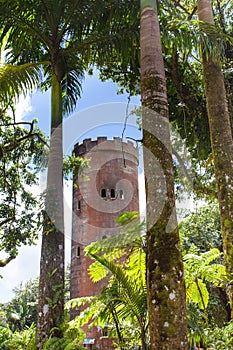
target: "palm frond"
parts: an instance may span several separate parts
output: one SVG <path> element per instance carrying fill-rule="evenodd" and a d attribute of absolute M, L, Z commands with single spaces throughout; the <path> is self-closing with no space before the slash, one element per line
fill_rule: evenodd
<path fill-rule="evenodd" d="M 72 70 L 68 72 L 62 81 L 63 106 L 63 109 L 65 113 L 70 113 L 74 111 L 78 99 L 81 95 L 82 89 L 82 83 L 84 79 L 84 71 L 81 66 L 81 68 L 77 68 Z"/>
<path fill-rule="evenodd" d="M 17 100 L 22 93 L 25 96 L 28 92 L 32 92 L 40 82 L 42 78 L 41 70 L 42 64 L 46 64 L 46 62 L 41 63 L 33 63 L 23 64 L 18 66 L 9 64 L 1 66 L 0 69 L 0 81 L 1 103 L 6 105 L 13 100 Z"/>

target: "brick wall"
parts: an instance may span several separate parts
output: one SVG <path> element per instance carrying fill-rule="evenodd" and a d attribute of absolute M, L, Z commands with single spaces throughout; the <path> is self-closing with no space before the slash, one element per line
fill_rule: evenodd
<path fill-rule="evenodd" d="M 131 211 L 139 211 L 138 194 L 138 152 L 132 142 L 123 142 L 118 137 L 108 141 L 106 137 L 99 137 L 97 140 L 85 139 L 81 145 L 76 145 L 74 149 L 75 155 L 90 159 L 90 168 L 84 171 L 86 178 L 77 173 L 74 177 L 74 183 L 78 184 L 73 191 L 73 225 L 72 240 L 71 263 L 71 298 L 85 296 L 98 295 L 103 287 L 104 281 L 97 283 L 93 283 L 90 278 L 87 271 L 92 260 L 84 256 L 84 248 L 92 242 L 103 238 L 110 237 L 119 233 L 119 228 L 115 221 L 120 214 Z M 87 338 L 95 338 L 95 344 L 91 346 L 87 344 L 91 350 L 100 349 L 111 349 L 113 348 L 111 339 L 103 337 L 101 332 L 96 327 L 91 329 L 85 328 L 87 332 Z M 78 312 L 74 310 L 71 315 L 72 319 Z"/>

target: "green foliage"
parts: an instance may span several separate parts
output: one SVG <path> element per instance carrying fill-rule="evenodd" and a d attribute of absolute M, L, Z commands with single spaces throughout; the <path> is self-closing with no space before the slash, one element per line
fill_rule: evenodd
<path fill-rule="evenodd" d="M 127 349 L 133 349 L 136 344 L 140 344 L 147 341 L 147 328 L 148 324 L 147 313 L 146 280 L 146 273 L 145 252 L 143 252 L 141 244 L 142 240 L 141 225 L 138 221 L 138 213 L 127 213 L 120 216 L 117 221 L 122 227 L 123 232 L 120 236 L 104 239 L 94 243 L 86 248 L 86 254 L 95 260 L 89 270 L 92 280 L 96 282 L 107 277 L 106 284 L 99 296 L 74 299 L 67 303 L 67 308 L 84 306 L 84 309 L 74 321 L 80 326 L 86 324 L 91 321 L 89 326 L 98 325 L 104 328 L 107 322 L 111 336 L 117 337 L 121 349 L 125 348 L 125 338 L 131 338 L 131 345 L 127 344 Z"/>
<path fill-rule="evenodd" d="M 117 320 L 121 327 L 121 335 L 123 338 L 129 336 L 129 323 L 133 331 L 141 332 L 141 325 L 138 319 L 144 320 L 147 330 L 146 298 L 145 275 L 145 254 L 141 249 L 142 239 L 139 234 L 135 236 L 137 244 L 133 241 L 126 246 L 123 239 L 119 241 L 114 249 L 114 243 L 111 238 L 94 243 L 85 249 L 89 255 L 97 261 L 91 266 L 90 271 L 93 280 L 97 281 L 107 276 L 109 283 L 102 291 L 100 296 L 76 299 L 68 303 L 66 307 L 77 307 L 84 306 L 85 308 L 80 315 L 75 321 L 80 326 L 87 323 L 91 320 L 90 326 L 99 325 L 103 327 L 107 322 L 111 330 L 114 329 L 114 319 L 111 315 L 111 310 L 116 310 Z M 224 266 L 220 264 L 222 253 L 216 248 L 205 251 L 205 246 L 200 246 L 201 249 L 196 248 L 192 243 L 186 243 L 189 248 L 189 253 L 184 255 L 185 280 L 186 284 L 188 314 L 189 340 L 192 345 L 199 346 L 207 343 L 207 337 L 206 329 L 210 318 L 212 326 L 216 321 L 209 309 L 210 304 L 213 303 L 213 298 L 210 293 L 210 288 L 220 289 L 222 287 L 224 292 L 225 274 L 225 270 Z M 198 241 L 196 237 L 199 229 L 206 230 L 211 236 L 211 228 L 216 229 L 216 222 L 219 222 L 217 206 L 213 205 L 202 209 L 185 220 L 182 233 L 185 234 L 186 227 L 190 228 L 187 235 L 189 240 L 202 244 L 203 242 Z M 122 223 L 128 223 L 127 214 L 118 220 Z M 218 310 L 221 305 L 221 300 L 216 300 L 217 304 L 215 306 Z M 140 345 L 140 340 L 136 340 L 132 334 L 132 341 Z M 190 230 L 193 224 L 196 230 Z M 132 296 L 132 301 L 128 296 Z M 140 300 L 144 300 L 141 304 Z M 202 213 L 205 214 L 203 218 Z"/>
<path fill-rule="evenodd" d="M 63 1 L 51 1 L 44 3 L 44 1 L 31 1 L 30 4 L 22 0 L 13 2 L 1 1 L 0 11 L 1 15 L 2 38 L 6 38 L 5 46 L 7 50 L 7 60 L 11 63 L 16 61 L 20 64 L 49 61 L 50 65 L 43 65 L 44 80 L 41 85 L 42 89 L 46 90 L 51 84 L 52 71 L 56 62 L 57 66 L 56 74 L 62 86 L 63 110 L 70 113 L 75 106 L 77 99 L 81 94 L 81 86 L 84 76 L 84 70 L 91 67 L 87 66 L 95 64 L 102 67 L 115 65 L 123 65 L 127 77 L 127 73 L 134 64 L 135 60 L 139 61 L 139 49 L 135 42 L 135 36 L 139 37 L 139 3 L 135 0 L 120 2 L 98 0 L 87 3 L 83 2 Z M 55 40 L 51 40 L 50 33 L 54 33 Z M 54 16 L 54 8 L 56 8 L 56 16 Z"/>
<path fill-rule="evenodd" d="M 39 278 L 33 279 L 35 280 L 30 280 L 24 284 L 20 283 L 19 286 L 15 287 L 12 291 L 16 294 L 10 301 L 4 304 L 0 304 L 0 325 L 9 328 L 13 332 L 22 331 L 30 327 L 33 323 L 36 324 L 37 318 L 38 300 L 39 282 Z M 65 300 L 69 300 L 70 282 L 70 268 L 68 264 L 65 273 Z"/>
<path fill-rule="evenodd" d="M 121 232 L 116 236 L 110 238 L 106 238 L 92 243 L 87 247 L 85 249 L 86 253 L 91 256 L 98 253 L 104 253 L 105 258 L 109 260 L 114 261 L 120 260 L 122 256 L 126 259 L 132 255 L 133 257 L 133 252 L 136 252 L 136 256 L 141 251 L 142 247 L 142 239 L 144 235 L 145 223 L 139 223 L 139 217 L 137 212 L 128 212 L 119 216 L 116 220 L 121 228 Z M 91 265 L 91 269 L 89 271 L 90 275 L 94 282 L 96 282 L 103 278 L 107 276 L 108 271 L 104 265 L 96 261 Z"/>
<path fill-rule="evenodd" d="M 67 308 L 85 306 L 85 308 L 75 320 L 78 326 L 83 326 L 91 321 L 90 327 L 97 324 L 103 328 L 108 324 L 109 329 L 112 336 L 118 337 L 121 349 L 124 343 L 123 339 L 128 337 L 131 329 L 131 338 L 134 333 L 140 335 L 133 338 L 131 342 L 139 344 L 143 340 L 139 338 L 146 334 L 147 330 L 147 304 L 145 280 L 145 254 L 135 257 L 139 254 L 134 252 L 132 257 L 130 257 L 129 261 L 122 266 L 95 254 L 88 254 L 93 258 L 105 269 L 111 274 L 108 284 L 103 289 L 100 295 L 95 297 L 82 298 L 74 299 L 67 303 Z M 91 268 L 93 279 L 100 280 L 103 276 L 102 271 L 99 275 L 99 270 L 92 267 Z"/>
<path fill-rule="evenodd" d="M 139 322 L 142 320 L 145 315 L 146 304 L 145 287 L 145 255 L 144 259 L 140 257 L 134 257 L 128 262 L 129 266 L 129 274 L 126 267 L 123 267 L 113 262 L 106 259 L 102 256 L 100 256 L 93 254 L 88 254 L 106 268 L 115 278 L 120 285 L 120 289 L 119 290 L 121 294 L 122 302 L 124 305 L 124 311 L 122 308 L 121 313 L 126 315 L 130 312 L 132 312 Z M 140 275 L 144 277 L 142 280 L 139 280 L 138 275 L 139 270 L 140 271 Z M 136 261 L 141 264 L 135 265 Z M 110 284 L 113 285 L 114 281 L 111 281 Z M 134 265 L 131 265 L 133 261 Z"/>
<path fill-rule="evenodd" d="M 225 288 L 217 287 L 212 284 L 208 283 L 207 285 L 210 297 L 206 312 L 207 312 L 208 318 L 208 324 L 212 326 L 213 327 L 223 327 L 230 319 L 230 307 L 227 296 Z"/>
<path fill-rule="evenodd" d="M 206 23 L 202 27 L 197 19 L 197 6 L 196 1 L 170 1 L 161 1 L 158 12 L 160 25 L 168 95 L 170 119 L 176 127 L 182 138 L 186 140 L 186 145 L 189 151 L 196 160 L 207 160 L 211 152 L 208 121 L 205 100 L 200 50 L 200 43 L 202 39 L 206 54 L 212 53 L 215 58 L 219 57 L 219 51 L 223 64 L 227 63 L 225 72 L 229 101 L 231 108 L 231 121 L 233 117 L 232 82 L 232 36 L 233 31 L 231 21 L 233 10 L 228 0 L 213 2 L 216 23 L 215 27 Z M 128 55 L 124 55 L 124 61 L 118 53 L 111 53 L 111 57 L 100 67 L 102 80 L 111 79 L 118 83 L 121 93 L 126 89 L 131 95 L 140 93 L 139 45 L 139 36 L 135 34 L 135 30 L 139 32 L 138 3 L 132 5 L 132 15 L 127 19 L 130 23 L 133 43 L 128 46 Z M 196 172 L 199 168 L 196 162 L 192 165 Z"/>
<path fill-rule="evenodd" d="M 4 311 L 6 319 L 7 324 L 12 331 L 19 331 L 31 326 L 32 323 L 36 323 L 37 312 L 38 300 L 38 279 L 34 280 L 27 281 L 24 286 L 21 284 L 17 287 L 14 288 L 15 297 L 9 302 L 1 305 L 0 310 Z"/>
<path fill-rule="evenodd" d="M 74 39 L 71 34 L 75 31 L 76 35 L 76 41 L 80 36 L 80 31 L 86 34 L 90 28 L 87 23 L 87 28 L 77 25 L 77 21 L 73 22 L 71 14 L 75 17 L 80 16 L 80 12 L 76 5 L 71 1 L 59 2 L 50 1 L 45 4 L 43 1 L 33 1 L 29 3 L 24 1 L 16 1 L 9 3 L 2 1 L 0 11 L 1 15 L 2 39 L 5 39 L 4 46 L 7 51 L 6 58 L 7 62 L 11 63 L 34 65 L 44 63 L 41 67 L 43 70 L 43 80 L 37 81 L 43 90 L 47 89 L 51 86 L 52 72 L 56 58 L 57 53 L 62 47 L 62 55 L 60 54 L 59 68 L 56 72 L 58 80 L 61 82 L 63 99 L 63 107 L 64 111 L 68 112 L 72 111 L 81 92 L 81 83 L 83 79 L 83 71 L 84 61 L 80 56 L 77 50 L 69 50 L 74 44 Z M 59 35 L 57 32 L 56 43 L 50 40 L 50 33 L 55 31 L 55 28 L 59 29 Z M 57 11 L 57 16 L 53 16 L 55 6 Z M 67 18 L 70 18 L 67 23 Z M 64 15 L 67 16 L 65 20 Z"/>
<path fill-rule="evenodd" d="M 76 324 L 77 327 L 81 327 L 86 324 L 88 324 L 91 320 L 90 327 L 97 324 L 103 328 L 104 328 L 105 325 L 108 318 L 104 312 L 105 308 L 105 304 L 101 299 L 99 296 L 92 296 L 90 297 L 82 297 L 70 300 L 66 303 L 66 309 L 68 310 L 72 308 L 79 309 L 84 306 L 86 306 L 85 307 L 84 311 L 81 311 L 79 317 L 76 317 L 72 322 Z"/>
<path fill-rule="evenodd" d="M 68 305 L 74 307 L 86 306 L 86 308 L 76 320 L 80 326 L 92 320 L 91 326 L 99 324 L 103 327 L 106 322 L 111 326 L 114 322 L 108 308 L 116 310 L 120 325 L 126 320 L 132 324 L 132 329 L 140 328 L 137 317 L 135 318 L 134 308 L 140 304 L 137 294 L 142 295 L 140 291 L 144 291 L 146 301 L 145 278 L 145 254 L 142 249 L 143 239 L 142 231 L 143 227 L 134 220 L 131 226 L 131 219 L 135 215 L 126 213 L 118 219 L 123 231 L 119 240 L 115 237 L 102 240 L 91 244 L 86 250 L 87 254 L 96 260 L 90 267 L 90 273 L 93 280 L 98 281 L 103 278 L 108 278 L 109 283 L 103 290 L 100 296 L 89 299 L 83 298 L 71 301 Z M 191 344 L 200 345 L 205 339 L 205 330 L 208 324 L 210 318 L 213 325 L 216 321 L 209 307 L 213 303 L 213 299 L 210 293 L 214 288 L 218 289 L 223 288 L 224 292 L 225 274 L 225 267 L 221 265 L 222 253 L 216 248 L 207 250 L 209 246 L 215 242 L 219 243 L 219 238 L 216 238 L 212 230 L 220 237 L 220 229 L 218 208 L 215 204 L 202 208 L 186 218 L 182 224 L 182 234 L 185 246 L 188 251 L 184 256 L 185 280 L 186 284 L 188 313 L 189 337 Z M 126 291 L 136 302 L 135 306 L 130 300 L 125 299 L 126 306 L 122 306 Z M 130 237 L 127 233 L 134 229 L 138 232 Z M 216 307 L 220 307 L 222 300 L 216 299 L 217 305 Z M 195 247 L 193 242 L 197 243 L 199 248 Z M 124 239 L 124 234 L 126 234 L 126 241 Z M 123 329 L 121 333 L 124 338 Z M 122 286 L 126 286 L 125 291 Z M 137 295 L 134 295 L 134 289 Z M 146 320 L 145 313 L 144 320 Z"/>
<path fill-rule="evenodd" d="M 19 331 L 13 331 L 9 328 L 0 326 L 0 346 L 1 350 L 36 350 L 36 329 L 33 323 L 29 328 Z M 78 328 L 76 324 L 72 322 L 66 322 L 62 327 L 63 334 L 63 338 L 58 338 L 51 336 L 46 343 L 43 348 L 45 350 L 80 350 L 85 349 L 80 345 L 84 338 L 84 334 L 82 330 Z"/>
<path fill-rule="evenodd" d="M 188 311 L 188 316 L 189 336 L 190 342 L 194 345 L 206 344 L 206 328 L 211 326 L 214 327 L 218 324 L 222 325 L 227 319 L 226 301 L 225 292 L 226 276 L 225 267 L 218 263 L 214 263 L 215 260 L 219 261 L 219 257 L 222 255 L 217 248 L 212 249 L 209 251 L 198 254 L 196 248 L 194 246 L 189 250 L 193 252 L 185 255 L 184 256 L 184 265 L 186 289 L 186 296 Z M 222 300 L 222 296 L 224 296 L 224 300 Z"/>
<path fill-rule="evenodd" d="M 1 349 L 4 350 L 36 350 L 35 335 L 35 327 L 33 323 L 29 328 L 20 332 L 13 332 L 8 328 L 6 328 L 0 327 L 0 339 Z"/>
<path fill-rule="evenodd" d="M 48 339 L 44 345 L 43 350 L 80 350 L 85 349 L 79 344 L 81 344 L 84 338 L 84 333 L 75 323 L 71 322 L 65 322 L 61 328 L 63 336 L 64 337 L 60 338 L 52 336 Z M 51 334 L 53 331 L 52 329 Z"/>
<path fill-rule="evenodd" d="M 115 258 L 122 254 L 128 249 L 132 249 L 141 247 L 142 236 L 143 237 L 145 233 L 145 222 L 139 223 L 139 216 L 138 212 L 127 212 L 119 216 L 116 220 L 117 223 L 120 227 L 121 232 L 116 236 L 109 238 L 105 238 L 101 240 L 92 243 L 85 249 L 87 253 L 97 253 L 104 252 L 106 257 L 108 254 Z"/>
<path fill-rule="evenodd" d="M 223 326 L 229 319 L 229 309 L 227 300 L 225 284 L 226 280 L 224 268 L 221 264 L 223 263 L 222 253 L 222 241 L 220 227 L 219 209 L 217 203 L 209 203 L 209 204 L 199 208 L 194 212 L 189 213 L 181 223 L 179 228 L 181 234 L 185 265 L 185 271 L 187 290 L 188 326 L 190 342 L 194 345 L 200 345 L 200 342 L 205 342 L 205 329 L 208 327 Z M 214 246 L 218 249 L 211 250 Z"/>
<path fill-rule="evenodd" d="M 232 322 L 230 323 L 224 327 L 218 328 L 220 327 L 216 327 L 212 329 L 209 329 L 209 328 L 205 330 L 205 342 L 207 347 L 211 349 L 218 350 L 231 350 L 233 347 L 233 327 Z"/>
<path fill-rule="evenodd" d="M 67 180 L 71 175 L 71 173 L 74 174 L 84 175 L 84 169 L 90 166 L 89 165 L 90 160 L 88 159 L 84 159 L 73 155 L 71 156 L 66 156 L 64 160 L 63 167 L 64 175 Z"/>
<path fill-rule="evenodd" d="M 208 304 L 209 300 L 209 293 L 206 284 L 208 281 L 220 287 L 226 277 L 225 267 L 221 264 L 213 263 L 213 261 L 218 259 L 222 255 L 217 248 L 214 248 L 209 251 L 203 253 L 197 254 L 191 253 L 184 256 L 185 281 L 186 285 L 186 294 L 187 302 L 191 301 L 196 304 L 198 304 L 198 308 L 205 310 Z"/>
<path fill-rule="evenodd" d="M 181 236 L 183 252 L 187 253 L 193 244 L 194 244 L 200 253 L 207 251 L 214 247 L 215 247 L 222 251 L 222 242 L 220 224 L 219 210 L 218 203 L 209 203 L 209 204 L 199 208 L 194 212 L 189 213 L 179 225 L 180 236 Z"/>
<path fill-rule="evenodd" d="M 20 66 L 15 66 L 10 64 L 1 66 L 0 69 L 0 76 L 1 106 L 2 108 L 10 103 L 17 98 L 22 94 L 26 95 L 27 93 L 33 91 L 37 86 L 42 79 L 41 68 L 41 64 L 39 63 L 37 64 L 27 63 Z"/>
<path fill-rule="evenodd" d="M 198 308 L 196 304 L 195 304 L 191 303 L 187 304 L 187 309 L 188 329 L 188 337 L 189 341 L 192 346 L 200 346 L 202 341 L 205 337 L 206 321 L 206 316 L 203 311 Z"/>
<path fill-rule="evenodd" d="M 3 251 L 11 256 L 16 256 L 18 251 L 18 247 L 22 245 L 34 243 L 38 235 L 37 214 L 35 209 L 38 203 L 36 196 L 32 195 L 31 187 L 38 184 L 37 174 L 40 167 L 45 145 L 45 141 L 42 134 L 36 125 L 36 120 L 29 122 L 16 122 L 13 111 L 12 116 L 1 111 L 0 136 L 0 191 L 1 195 L 0 206 L 0 251 Z"/>

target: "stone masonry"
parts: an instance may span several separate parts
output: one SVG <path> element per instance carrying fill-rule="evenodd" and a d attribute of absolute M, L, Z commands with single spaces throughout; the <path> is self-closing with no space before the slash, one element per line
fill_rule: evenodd
<path fill-rule="evenodd" d="M 98 283 L 93 283 L 88 274 L 88 268 L 92 261 L 88 258 L 84 256 L 84 248 L 92 242 L 115 235 L 119 233 L 119 228 L 115 221 L 118 216 L 124 212 L 139 211 L 138 190 L 138 151 L 132 142 L 123 142 L 119 137 L 109 141 L 106 137 L 98 137 L 97 140 L 85 139 L 82 144 L 76 144 L 74 148 L 75 155 L 81 157 L 90 159 L 90 167 L 85 170 L 85 176 L 77 174 L 74 176 L 73 203 L 72 248 L 71 253 L 71 298 L 75 298 L 85 296 L 98 295 L 103 287 L 103 280 Z M 108 350 L 113 349 L 112 340 L 105 335 L 102 331 L 96 327 L 91 328 L 85 327 L 86 336 L 85 345 L 90 350 Z M 78 311 L 71 312 L 71 318 L 74 318 Z"/>

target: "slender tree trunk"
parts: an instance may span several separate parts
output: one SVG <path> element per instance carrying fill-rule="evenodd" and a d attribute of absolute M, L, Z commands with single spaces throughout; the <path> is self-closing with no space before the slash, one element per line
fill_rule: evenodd
<path fill-rule="evenodd" d="M 39 299 L 37 327 L 37 348 L 42 349 L 44 343 L 51 334 L 51 330 L 54 336 L 61 336 L 60 332 L 58 329 L 63 320 L 64 306 L 64 235 L 63 212 L 63 176 L 62 172 L 63 166 L 62 133 L 62 101 L 61 86 L 54 74 L 52 84 L 52 113 L 50 149 L 48 165 L 47 186 L 45 207 L 44 228 L 42 239 L 40 270 Z"/>
<path fill-rule="evenodd" d="M 147 350 L 147 347 L 146 334 L 145 330 L 141 328 L 141 349 L 143 350 Z"/>
<path fill-rule="evenodd" d="M 174 181 L 171 145 L 170 138 L 167 95 L 160 35 L 160 31 L 157 14 L 156 0 L 147 2 L 141 1 L 141 30 L 140 34 L 141 46 L 141 94 L 143 110 L 142 116 L 143 128 L 144 163 L 147 191 L 147 278 L 149 322 L 151 349 L 162 350 L 188 349 L 185 290 L 183 266 L 175 208 Z"/>
<path fill-rule="evenodd" d="M 223 75 L 220 62 L 217 58 L 211 56 L 210 52 L 207 56 L 202 47 L 203 65 L 203 70 L 205 86 L 206 99 L 210 130 L 211 141 L 214 164 L 215 175 L 217 184 L 220 213 L 221 228 L 223 240 L 224 254 L 227 275 L 229 283 L 228 286 L 228 295 L 231 307 L 231 315 L 233 319 L 233 311 L 232 307 L 233 303 L 233 143 L 229 116 Z M 214 20 L 211 0 L 198 0 L 198 16 L 200 20 L 214 25 Z M 206 24 L 202 24 L 203 28 Z"/>

